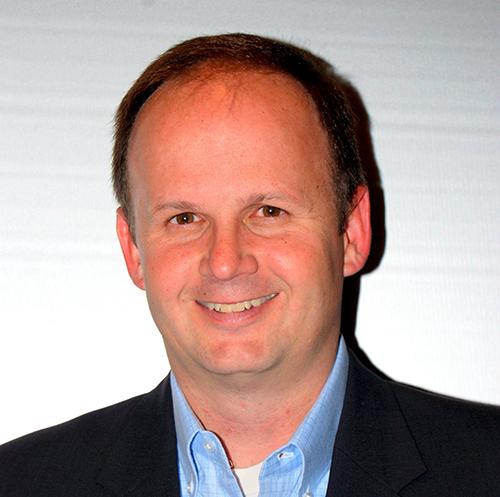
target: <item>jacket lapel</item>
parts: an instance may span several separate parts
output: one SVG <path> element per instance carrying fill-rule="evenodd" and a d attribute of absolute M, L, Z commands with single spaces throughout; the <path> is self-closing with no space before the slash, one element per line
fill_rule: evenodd
<path fill-rule="evenodd" d="M 385 382 L 367 370 L 350 354 L 349 374 L 343 410 L 336 439 L 327 497 L 394 497 L 403 488 L 427 470 L 425 466 L 394 395 L 389 382 Z"/>
<path fill-rule="evenodd" d="M 396 497 L 398 494 L 383 482 L 376 479 L 373 474 L 367 472 L 347 455 L 340 451 L 335 451 L 335 471 L 331 474 L 326 497 Z"/>
<path fill-rule="evenodd" d="M 107 451 L 105 462 L 99 475 L 99 484 L 117 496 L 152 497 L 180 497 L 178 474 L 176 437 L 169 377 L 167 377 L 156 389 L 142 397 L 135 408 L 130 414 L 126 425 L 120 432 L 115 443 Z"/>

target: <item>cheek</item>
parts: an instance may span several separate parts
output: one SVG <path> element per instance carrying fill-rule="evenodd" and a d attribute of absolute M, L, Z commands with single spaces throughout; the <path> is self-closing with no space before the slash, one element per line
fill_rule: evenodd
<path fill-rule="evenodd" d="M 297 325 L 297 318 L 305 325 L 309 323 L 316 323 L 317 328 L 329 328 L 333 320 L 337 318 L 342 289 L 343 273 L 343 255 L 342 246 L 338 246 L 336 238 L 330 243 L 326 242 L 324 237 L 304 237 L 299 239 L 289 240 L 279 247 L 275 247 L 272 267 L 274 272 L 285 284 L 288 288 L 288 305 L 290 313 L 296 316 L 292 329 Z"/>
<path fill-rule="evenodd" d="M 342 274 L 343 264 L 343 249 L 333 240 L 328 242 L 322 236 L 309 237 L 304 233 L 302 236 L 281 239 L 266 251 L 264 257 L 271 261 L 274 269 L 280 272 L 284 279 L 293 282 L 293 280 L 302 281 L 307 285 L 331 280 L 331 278 L 337 279 L 338 274 Z"/>
<path fill-rule="evenodd" d="M 157 246 L 154 250 L 149 250 L 143 259 L 143 267 L 146 290 L 149 293 L 157 293 L 161 291 L 164 298 L 177 295 L 185 285 L 189 283 L 189 274 L 194 270 L 196 270 L 195 259 L 192 252 L 185 247 L 178 247 L 174 248 Z"/>

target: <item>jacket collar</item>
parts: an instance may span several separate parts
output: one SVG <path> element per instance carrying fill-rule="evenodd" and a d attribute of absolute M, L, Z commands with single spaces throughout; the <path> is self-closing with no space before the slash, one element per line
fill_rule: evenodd
<path fill-rule="evenodd" d="M 351 353 L 349 359 L 349 370 L 345 399 L 336 440 L 327 497 L 395 497 L 401 489 L 426 471 L 426 469 L 389 382 L 385 382 L 364 368 Z M 180 495 L 178 476 L 177 447 L 169 376 L 157 388 L 139 399 L 113 444 L 108 448 L 104 464 L 99 475 L 100 485 L 119 497 L 150 497 L 156 495 L 167 495 L 174 497 Z"/>
<path fill-rule="evenodd" d="M 120 496 L 149 497 L 159 495 L 180 496 L 179 488 L 176 439 L 169 376 L 158 387 L 151 392 L 139 398 L 137 403 L 127 416 L 127 420 L 123 428 L 119 430 L 114 443 L 107 450 L 105 461 L 99 474 L 98 482 L 103 487 L 111 491 L 113 495 Z"/>
<path fill-rule="evenodd" d="M 334 448 L 334 454 L 327 496 L 344 497 L 394 497 L 408 484 L 426 471 L 425 466 L 389 382 L 382 380 L 366 369 L 358 361 L 351 352 L 348 381 L 345 400 Z"/>

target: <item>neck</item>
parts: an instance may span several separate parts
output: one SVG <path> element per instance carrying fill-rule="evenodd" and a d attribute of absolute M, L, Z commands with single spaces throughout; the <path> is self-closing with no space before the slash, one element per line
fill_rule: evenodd
<path fill-rule="evenodd" d="M 320 360 L 317 356 L 305 369 L 297 366 L 285 375 L 279 375 L 272 371 L 251 375 L 203 375 L 196 378 L 191 371 L 189 375 L 174 369 L 178 383 L 185 396 L 187 401 L 205 429 L 214 432 L 220 439 L 226 450 L 228 457 L 236 467 L 247 467 L 258 463 L 279 447 L 287 443 L 317 399 L 333 365 L 337 350 L 336 346 Z"/>

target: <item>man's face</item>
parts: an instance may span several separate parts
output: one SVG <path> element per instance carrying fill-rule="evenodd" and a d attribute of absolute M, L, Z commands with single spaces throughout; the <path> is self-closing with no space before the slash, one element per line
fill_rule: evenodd
<path fill-rule="evenodd" d="M 248 72 L 220 75 L 176 85 L 168 84 L 158 90 L 143 107 L 135 124 L 129 147 L 129 170 L 135 229 L 135 242 L 131 236 L 122 212 L 118 216 L 118 231 L 130 274 L 135 283 L 146 291 L 152 315 L 163 336 L 171 366 L 177 375 L 249 375 L 273 372 L 294 376 L 320 362 L 329 368 L 334 360 L 338 335 L 343 274 L 350 261 L 345 261 L 346 235 L 339 235 L 329 170 L 328 142 L 314 107 L 301 87 L 285 75 Z"/>

